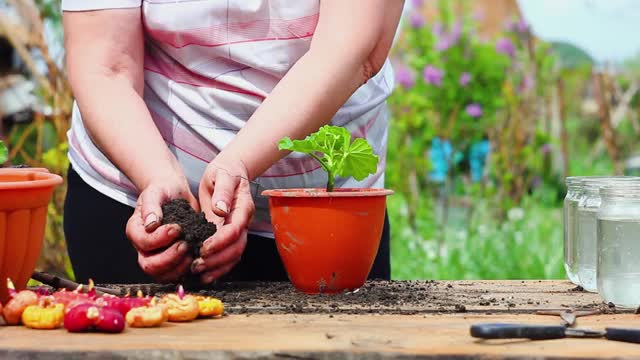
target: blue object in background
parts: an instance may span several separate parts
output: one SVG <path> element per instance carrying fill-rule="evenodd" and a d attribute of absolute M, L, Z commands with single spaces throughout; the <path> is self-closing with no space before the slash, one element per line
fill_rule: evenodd
<path fill-rule="evenodd" d="M 454 151 L 452 146 L 449 140 L 444 140 L 438 137 L 432 139 L 430 151 L 429 153 L 431 165 L 431 170 L 429 177 L 433 182 L 440 183 L 444 183 L 446 180 L 450 164 L 454 166 L 460 162 L 463 158 L 463 154 L 458 151 Z"/>
<path fill-rule="evenodd" d="M 469 164 L 471 176 L 471 180 L 474 182 L 478 182 L 482 180 L 483 175 L 486 164 L 487 157 L 490 151 L 490 142 L 487 140 L 482 140 L 472 144 L 469 151 Z"/>
<path fill-rule="evenodd" d="M 451 143 L 447 140 L 443 140 L 438 137 L 433 137 L 429 154 L 430 157 L 431 169 L 429 176 L 432 181 L 440 183 L 445 182 L 449 166 L 448 159 L 451 157 L 452 149 Z"/>

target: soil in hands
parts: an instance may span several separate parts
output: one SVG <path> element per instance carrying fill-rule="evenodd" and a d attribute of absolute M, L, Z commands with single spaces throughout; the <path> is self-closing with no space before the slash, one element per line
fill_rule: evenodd
<path fill-rule="evenodd" d="M 187 243 L 190 247 L 194 258 L 199 257 L 201 247 L 204 241 L 213 235 L 216 231 L 216 226 L 206 220 L 204 213 L 196 213 L 186 200 L 182 199 L 175 199 L 166 203 L 162 206 L 163 218 L 163 224 L 178 224 L 181 228 L 181 236 Z"/>

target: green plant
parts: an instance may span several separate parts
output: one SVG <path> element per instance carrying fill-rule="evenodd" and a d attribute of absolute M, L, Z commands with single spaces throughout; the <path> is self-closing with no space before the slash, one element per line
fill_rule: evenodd
<path fill-rule="evenodd" d="M 450 279 L 464 280 L 549 279 L 565 279 L 563 263 L 562 246 L 562 209 L 560 205 L 548 206 L 540 202 L 536 195 L 526 195 L 518 205 L 509 209 L 504 220 L 496 219 L 490 210 L 494 206 L 490 198 L 480 198 L 474 200 L 472 215 L 468 221 L 464 219 L 464 209 L 456 206 L 452 211 L 451 221 L 445 229 L 444 242 L 438 245 L 436 240 L 441 234 L 437 231 L 438 225 L 437 219 L 430 219 L 422 216 L 431 210 L 420 206 L 418 221 L 418 232 L 411 231 L 406 214 L 407 202 L 401 192 L 388 199 L 388 208 L 393 236 L 391 240 L 391 255 L 392 279 L 398 280 L 433 279 L 441 280 Z"/>
<path fill-rule="evenodd" d="M 336 177 L 352 177 L 359 181 L 376 172 L 378 159 L 369 143 L 364 138 L 357 138 L 352 142 L 350 133 L 344 128 L 336 126 L 325 125 L 316 132 L 308 136 L 303 140 L 292 140 L 288 137 L 283 138 L 279 143 L 279 149 L 293 151 L 308 154 L 319 162 L 328 175 L 327 192 L 333 191 Z"/>
<path fill-rule="evenodd" d="M 6 147 L 2 141 L 0 141 L 0 164 L 4 163 L 7 159 L 8 155 L 8 151 Z"/>
<path fill-rule="evenodd" d="M 0 27 L 10 29 L 7 39 L 16 50 L 26 68 L 24 73 L 36 86 L 34 92 L 43 110 L 34 111 L 31 121 L 16 124 L 6 131 L 4 139 L 10 150 L 7 156 L 10 164 L 25 164 L 30 167 L 46 167 L 50 172 L 62 175 L 66 179 L 68 160 L 66 155 L 67 141 L 67 132 L 70 127 L 71 114 L 73 99 L 65 70 L 57 59 L 57 50 L 62 48 L 62 14 L 59 0 L 22 0 L 7 2 L 7 10 L 25 18 L 25 21 L 12 21 L 7 17 L 0 16 Z M 54 192 L 48 211 L 48 218 L 43 249 L 36 269 L 73 279 L 73 274 L 67 254 L 63 231 L 62 220 L 66 186 L 59 186 Z"/>

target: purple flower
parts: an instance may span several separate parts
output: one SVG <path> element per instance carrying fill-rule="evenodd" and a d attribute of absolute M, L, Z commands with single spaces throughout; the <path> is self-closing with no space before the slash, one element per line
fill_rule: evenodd
<path fill-rule="evenodd" d="M 446 33 L 445 34 L 443 30 L 439 30 L 440 35 L 438 35 L 439 39 L 436 45 L 436 51 L 444 51 L 448 49 L 457 43 L 460 38 L 462 31 L 462 24 L 458 21 L 453 27 L 450 32 Z"/>
<path fill-rule="evenodd" d="M 444 28 L 442 23 L 435 23 L 432 27 L 432 31 L 435 36 L 440 37 L 444 35 Z"/>
<path fill-rule="evenodd" d="M 540 187 L 543 184 L 542 179 L 540 176 L 537 175 L 533 177 L 532 182 L 532 186 L 538 188 L 536 187 Z"/>
<path fill-rule="evenodd" d="M 397 67 L 396 72 L 396 78 L 399 84 L 406 89 L 412 88 L 415 82 L 415 77 L 412 71 L 406 66 L 401 64 Z"/>
<path fill-rule="evenodd" d="M 472 78 L 470 74 L 467 72 L 463 72 L 465 73 L 462 73 L 459 79 L 459 84 L 463 87 L 464 87 L 470 82 Z"/>
<path fill-rule="evenodd" d="M 521 34 L 527 34 L 529 31 L 529 24 L 523 19 L 519 19 L 517 20 L 513 20 L 508 22 L 505 27 L 507 31 L 513 32 Z"/>
<path fill-rule="evenodd" d="M 547 143 L 544 143 L 540 148 L 540 152 L 541 150 L 542 154 L 549 154 L 551 151 L 551 145 Z"/>
<path fill-rule="evenodd" d="M 436 50 L 439 51 L 445 51 L 451 47 L 455 43 L 448 37 L 450 36 L 444 36 L 440 38 L 439 38 L 437 43 L 436 46 Z"/>
<path fill-rule="evenodd" d="M 473 21 L 479 22 L 484 21 L 485 17 L 485 15 L 484 11 L 480 9 L 475 9 L 477 10 L 474 10 L 471 17 Z"/>
<path fill-rule="evenodd" d="M 518 93 L 523 93 L 528 91 L 534 87 L 536 82 L 534 77 L 530 74 L 525 74 L 525 75 L 520 84 L 518 88 Z"/>
<path fill-rule="evenodd" d="M 443 85 L 442 84 L 442 80 L 444 73 L 443 71 L 431 65 L 426 65 L 423 71 L 423 77 L 424 81 L 428 84 L 439 86 Z"/>
<path fill-rule="evenodd" d="M 480 105 L 476 103 L 472 103 L 468 105 L 467 105 L 465 109 L 465 112 L 470 116 L 474 118 L 478 118 L 482 116 L 483 112 L 481 105 Z"/>
<path fill-rule="evenodd" d="M 520 19 L 517 23 L 516 26 L 516 30 L 520 33 L 528 33 L 529 31 L 529 25 L 524 19 Z"/>
<path fill-rule="evenodd" d="M 516 50 L 512 41 L 508 38 L 502 38 L 497 41 L 496 46 L 496 51 L 514 58 Z"/>
<path fill-rule="evenodd" d="M 461 21 L 457 21 L 454 25 L 450 33 L 450 34 L 455 40 L 456 41 L 459 39 L 462 33 L 462 25 Z"/>
<path fill-rule="evenodd" d="M 424 27 L 425 23 L 425 19 L 424 18 L 420 13 L 414 12 L 410 15 L 409 22 L 411 27 L 414 28 L 418 29 Z"/>
<path fill-rule="evenodd" d="M 412 0 L 412 6 L 415 8 L 419 8 L 423 6 L 423 0 Z"/>

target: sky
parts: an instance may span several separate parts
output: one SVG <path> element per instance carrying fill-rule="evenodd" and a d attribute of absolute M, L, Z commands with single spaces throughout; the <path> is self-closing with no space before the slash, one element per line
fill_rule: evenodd
<path fill-rule="evenodd" d="M 536 36 L 546 40 L 559 40 L 568 41 L 584 49 L 599 62 L 619 62 L 631 57 L 640 53 L 640 0 L 518 0 L 523 15 L 531 25 Z"/>

